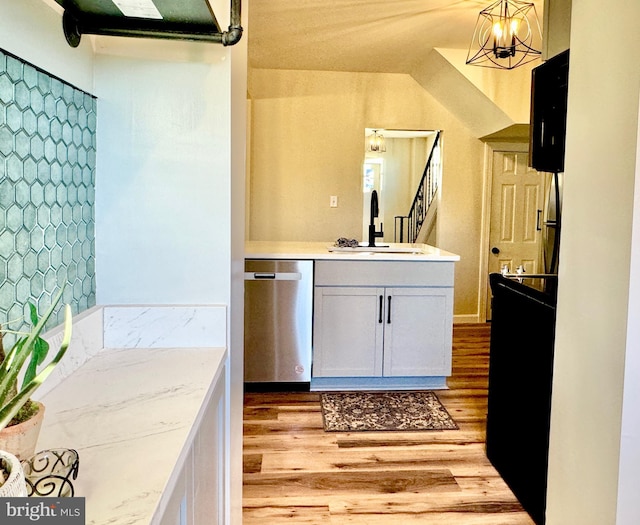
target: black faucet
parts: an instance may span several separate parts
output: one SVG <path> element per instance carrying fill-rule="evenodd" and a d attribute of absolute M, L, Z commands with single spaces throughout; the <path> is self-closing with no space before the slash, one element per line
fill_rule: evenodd
<path fill-rule="evenodd" d="M 380 225 L 380 231 L 376 231 L 374 218 L 378 217 L 379 211 L 377 190 L 373 190 L 371 195 L 370 212 L 370 219 L 369 232 L 368 247 L 375 247 L 375 237 L 383 237 L 384 233 L 383 234 L 382 222 Z"/>

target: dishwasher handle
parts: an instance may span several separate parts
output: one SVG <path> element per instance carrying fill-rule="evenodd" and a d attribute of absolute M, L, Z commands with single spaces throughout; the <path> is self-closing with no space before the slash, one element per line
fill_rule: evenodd
<path fill-rule="evenodd" d="M 302 274 L 299 272 L 244 272 L 244 281 L 261 280 L 271 280 L 294 281 L 302 279 Z"/>

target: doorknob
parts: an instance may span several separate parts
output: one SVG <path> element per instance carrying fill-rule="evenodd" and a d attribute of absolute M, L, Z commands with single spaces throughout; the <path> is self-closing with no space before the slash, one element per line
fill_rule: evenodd
<path fill-rule="evenodd" d="M 493 247 L 491 250 L 492 253 L 496 255 L 500 253 L 500 249 L 497 247 Z"/>

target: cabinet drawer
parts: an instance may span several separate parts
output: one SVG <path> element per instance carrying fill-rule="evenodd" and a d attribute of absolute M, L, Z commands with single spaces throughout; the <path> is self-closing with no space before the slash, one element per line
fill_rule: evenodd
<path fill-rule="evenodd" d="M 315 266 L 315 286 L 429 286 L 452 287 L 454 282 L 454 262 L 414 261 L 316 261 Z"/>

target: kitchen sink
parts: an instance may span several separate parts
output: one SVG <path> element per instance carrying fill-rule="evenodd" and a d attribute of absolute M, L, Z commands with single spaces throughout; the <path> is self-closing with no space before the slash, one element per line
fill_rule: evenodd
<path fill-rule="evenodd" d="M 390 244 L 384 245 L 384 244 L 373 246 L 375 247 L 369 247 L 367 243 L 360 243 L 360 245 L 353 247 L 348 247 L 328 246 L 328 252 L 349 253 L 359 252 L 382 253 L 414 253 L 416 254 L 423 253 L 423 248 L 412 245 Z"/>

